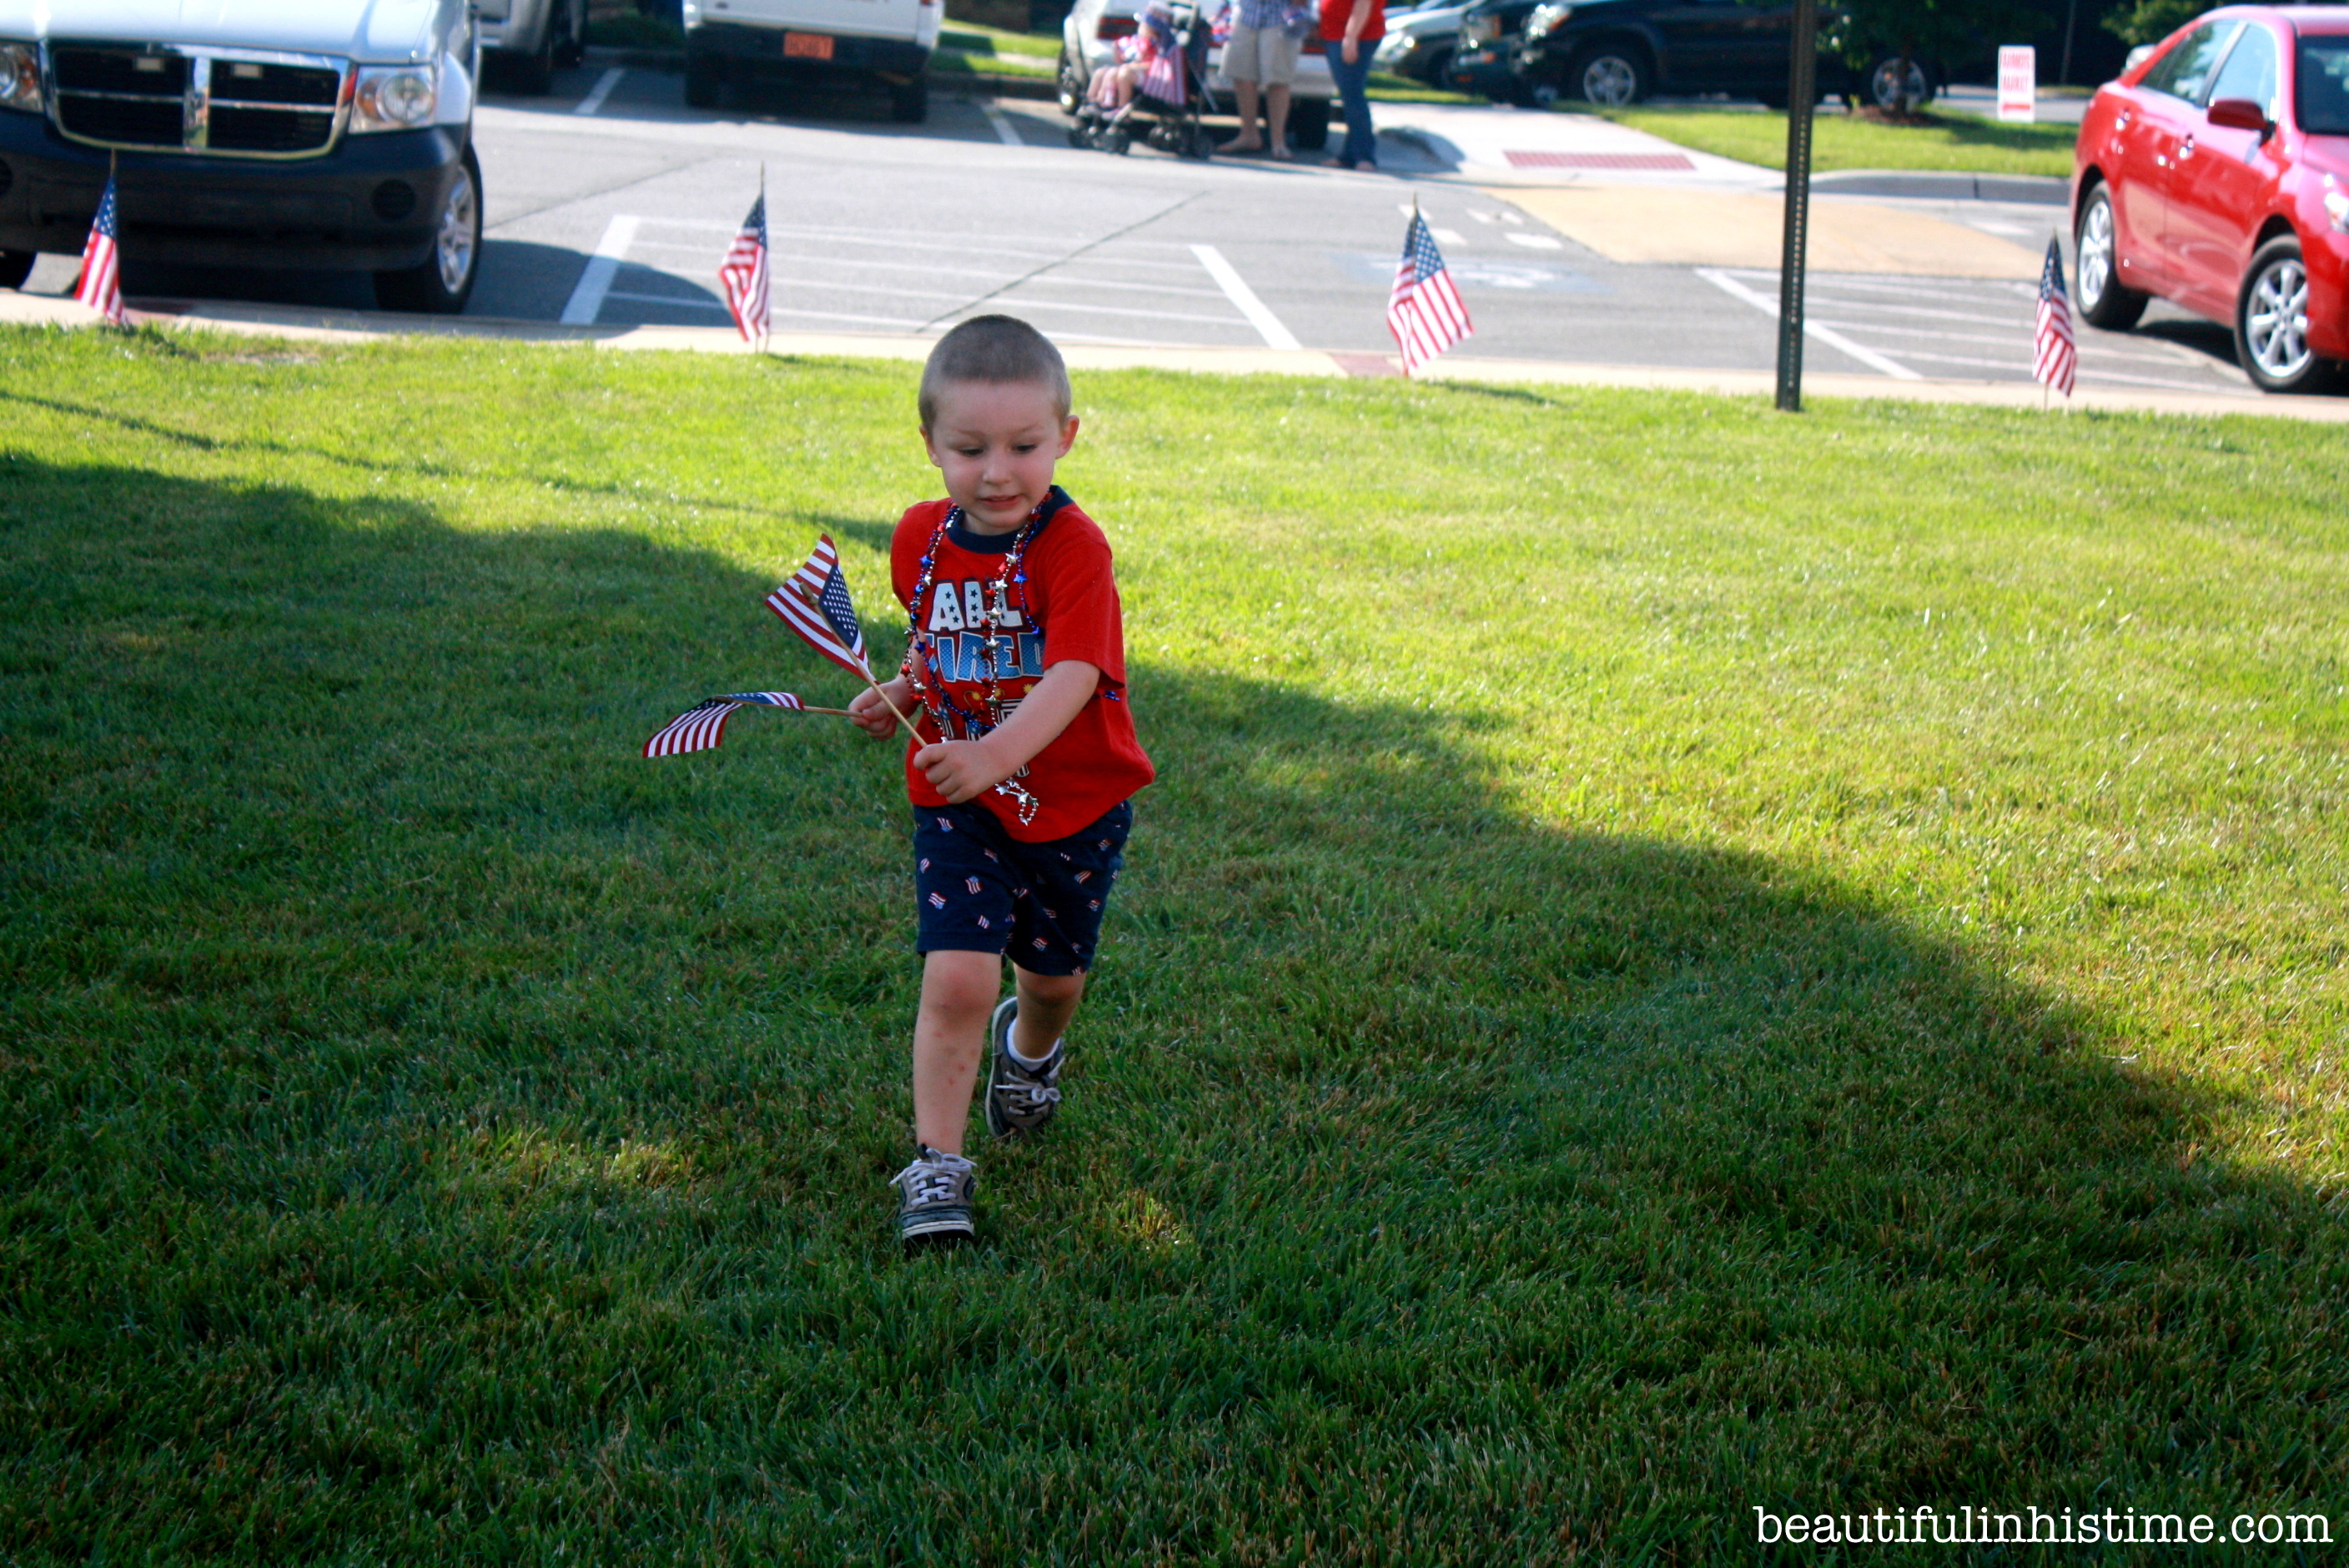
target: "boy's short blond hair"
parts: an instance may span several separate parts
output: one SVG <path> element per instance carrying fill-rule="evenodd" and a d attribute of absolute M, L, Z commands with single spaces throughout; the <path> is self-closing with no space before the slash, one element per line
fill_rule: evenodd
<path fill-rule="evenodd" d="M 920 386 L 917 407 L 924 429 L 934 425 L 939 389 L 948 383 L 1033 384 L 1043 387 L 1051 398 L 1057 419 L 1066 420 L 1073 399 L 1064 359 L 1047 337 L 1028 323 L 1009 315 L 992 315 L 964 320 L 943 336 L 929 355 Z"/>

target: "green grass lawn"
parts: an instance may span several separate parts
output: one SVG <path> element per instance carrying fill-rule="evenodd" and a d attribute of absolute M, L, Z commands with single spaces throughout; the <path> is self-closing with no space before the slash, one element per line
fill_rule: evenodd
<path fill-rule="evenodd" d="M 1748 1561 L 1754 1511 L 1992 1507 L 2313 1512 L 2344 1498 L 2344 886 L 2348 440 L 2332 427 L 1826 403 L 1789 418 L 1746 399 L 1371 382 L 1086 374 L 1066 480 L 1119 550 L 1137 723 L 1157 762 L 1053 1130 L 982 1157 L 982 1244 L 963 1255 L 899 1262 L 884 1182 L 905 1158 L 912 913 L 897 753 L 830 719 L 741 716 L 719 753 L 647 763 L 644 738 L 695 698 L 750 686 L 851 695 L 758 601 L 829 530 L 883 647 L 887 526 L 935 484 L 911 428 L 915 368 L 456 344 L 339 349 L 12 330 L 0 337 L 0 1106 L 1 1557 L 10 1562 L 1499 1563 Z M 1867 1562 L 1962 1562 L 1947 1549 L 1867 1549 Z"/>
<path fill-rule="evenodd" d="M 1813 167 L 1816 171 L 1847 170 L 1940 170 L 1992 174 L 2070 176 L 2077 127 L 2062 124 L 2003 124 L 1984 117 L 1934 111 L 1930 127 L 1892 127 L 1824 108 L 1814 118 Z M 1709 108 L 1639 108 L 1604 111 L 1606 118 L 1698 150 L 1774 169 L 1784 168 L 1787 126 L 1785 113 Z"/>

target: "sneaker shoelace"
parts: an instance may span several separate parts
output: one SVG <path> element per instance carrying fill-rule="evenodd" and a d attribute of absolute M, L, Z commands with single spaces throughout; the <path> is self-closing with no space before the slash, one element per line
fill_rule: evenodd
<path fill-rule="evenodd" d="M 947 1201 L 957 1198 L 959 1180 L 972 1169 L 968 1161 L 925 1157 L 911 1163 L 894 1179 L 906 1193 L 910 1202 L 918 1204 Z"/>
<path fill-rule="evenodd" d="M 1031 1073 L 1018 1062 L 1017 1057 L 1011 1057 L 1012 1074 L 1001 1091 L 1010 1111 L 1017 1115 L 1033 1114 L 1048 1109 L 1061 1100 L 1061 1095 L 1056 1084 L 1039 1073 Z"/>

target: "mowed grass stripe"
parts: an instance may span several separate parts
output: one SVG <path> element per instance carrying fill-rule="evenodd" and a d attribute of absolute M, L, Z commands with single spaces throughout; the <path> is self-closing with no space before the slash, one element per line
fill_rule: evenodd
<path fill-rule="evenodd" d="M 936 482 L 912 431 L 912 367 L 432 345 L 279 352 L 217 339 L 16 333 L 0 339 L 0 1099 L 2 1552 L 20 1560 L 1564 1562 L 1713 1559 L 1749 1551 L 1752 1512 L 1985 1504 L 2302 1512 L 2345 1495 L 2341 1424 L 2344 444 L 2311 427 L 1831 403 L 1794 419 L 1735 399 L 1144 375 L 1085 376 L 1067 481 L 1119 550 L 1138 721 L 1157 761 L 1053 1135 L 981 1160 L 982 1246 L 907 1266 L 888 1243 L 886 1176 L 903 1162 L 914 971 L 896 754 L 825 719 L 742 716 L 719 753 L 647 763 L 642 739 L 694 698 L 751 686 L 849 695 L 758 601 L 828 531 L 885 649 L 887 525 Z"/>

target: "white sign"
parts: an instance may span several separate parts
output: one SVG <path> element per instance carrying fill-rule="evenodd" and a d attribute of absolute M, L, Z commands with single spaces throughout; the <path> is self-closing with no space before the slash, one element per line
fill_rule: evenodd
<path fill-rule="evenodd" d="M 2030 46 L 2002 46 L 1998 53 L 1998 119 L 2002 122 L 2032 122 L 2035 120 L 2035 49 Z"/>

